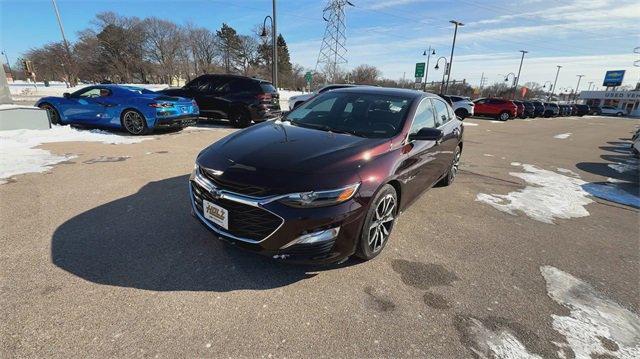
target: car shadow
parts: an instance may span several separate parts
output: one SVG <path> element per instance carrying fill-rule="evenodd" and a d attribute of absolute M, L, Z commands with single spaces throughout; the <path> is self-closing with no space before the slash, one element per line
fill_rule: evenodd
<path fill-rule="evenodd" d="M 191 208 L 188 196 L 188 176 L 184 175 L 149 183 L 134 194 L 102 205 L 75 216 L 58 227 L 53 234 L 51 250 L 51 261 L 60 268 L 88 281 L 101 284 L 158 291 L 228 291 L 248 289 L 261 290 L 285 286 L 317 275 L 318 271 L 337 268 L 357 263 L 353 260 L 341 265 L 326 267 L 302 266 L 284 263 L 239 249 L 216 239 L 190 215 Z"/>

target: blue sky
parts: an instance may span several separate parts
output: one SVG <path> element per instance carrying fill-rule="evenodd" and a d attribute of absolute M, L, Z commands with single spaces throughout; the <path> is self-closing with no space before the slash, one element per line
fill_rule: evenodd
<path fill-rule="evenodd" d="M 408 78 L 412 75 L 415 62 L 424 61 L 422 53 L 429 44 L 436 48 L 437 56 L 449 56 L 453 27 L 448 21 L 454 18 L 467 24 L 460 29 L 454 59 L 452 77 L 478 84 L 483 71 L 489 83 L 498 81 L 510 72 L 517 72 L 521 49 L 527 50 L 520 81 L 553 81 L 557 65 L 563 65 L 557 86 L 575 88 L 578 74 L 584 74 L 580 88 L 591 82 L 601 85 L 605 70 L 627 70 L 624 84 L 633 85 L 640 77 L 640 68 L 633 66 L 633 60 L 640 60 L 640 55 L 633 54 L 634 47 L 640 46 L 640 0 L 528 0 L 516 1 L 494 0 L 351 0 L 356 5 L 347 11 L 347 41 L 349 68 L 364 63 L 380 67 L 384 77 L 401 78 L 405 71 Z M 128 0 L 57 0 L 67 34 L 73 40 L 78 31 L 90 26 L 95 13 L 111 10 L 122 15 L 143 17 L 155 16 L 181 23 L 191 22 L 215 30 L 225 21 L 242 33 L 249 33 L 271 10 L 271 0 Z M 0 48 L 6 51 L 12 63 L 27 49 L 61 39 L 50 0 L 0 0 Z M 277 0 L 279 30 L 288 42 L 293 62 L 314 69 L 325 25 L 321 15 L 326 0 Z M 434 70 L 432 62 L 428 80 L 439 80 L 443 72 Z"/>

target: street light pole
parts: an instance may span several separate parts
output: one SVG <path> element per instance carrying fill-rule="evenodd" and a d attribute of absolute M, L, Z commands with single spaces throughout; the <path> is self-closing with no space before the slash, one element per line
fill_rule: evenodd
<path fill-rule="evenodd" d="M 551 92 L 549 96 L 548 101 L 549 101 L 555 90 L 559 73 L 559 72 L 562 67 L 563 66 L 557 65 L 557 69 L 556 78 L 555 76 L 554 84 L 551 90 Z"/>
<path fill-rule="evenodd" d="M 513 92 L 513 97 L 511 98 L 515 99 L 516 97 L 517 87 L 520 77 L 524 57 L 527 52 L 529 51 L 521 50 L 520 51 L 522 54 L 521 60 L 519 68 L 517 77 L 515 78 L 515 82 Z"/>
<path fill-rule="evenodd" d="M 440 88 L 440 93 L 443 94 L 443 88 L 445 83 L 445 79 L 446 69 L 449 68 L 449 63 L 448 65 L 446 57 L 442 56 L 437 59 L 434 69 L 439 69 L 439 64 L 440 60 L 444 60 L 445 65 L 445 69 L 443 72 L 442 80 Z"/>
<path fill-rule="evenodd" d="M 423 52 L 423 56 L 426 55 L 427 57 L 426 69 L 423 87 L 423 91 L 427 92 L 426 91 L 426 87 L 428 75 L 430 58 L 431 55 L 435 55 L 435 49 L 432 49 L 430 45 L 429 48 Z"/>
<path fill-rule="evenodd" d="M 452 45 L 450 58 L 448 63 L 447 72 L 447 78 L 445 90 L 445 94 L 447 93 L 450 79 L 451 70 L 454 52 L 457 34 L 458 27 L 460 26 L 460 27 L 464 26 L 464 24 L 458 21 L 454 20 L 450 20 L 450 24 L 451 23 L 455 25 L 453 41 Z"/>
<path fill-rule="evenodd" d="M 3 50 L 2 53 L 5 57 L 9 72 L 10 75 L 13 80 L 15 81 L 9 61 L 7 54 L 5 50 Z"/>
<path fill-rule="evenodd" d="M 71 64 L 72 58 L 69 44 L 66 37 L 57 5 L 55 0 L 52 0 L 52 2 L 56 16 L 58 24 L 60 29 L 67 55 L 67 61 L 69 66 L 66 67 L 67 71 L 68 82 L 71 87 L 75 86 L 75 82 L 72 78 L 71 71 Z"/>
<path fill-rule="evenodd" d="M 576 102 L 578 94 L 580 82 L 581 78 L 585 75 L 577 75 L 578 79 L 578 80 L 575 92 L 574 99 L 573 98 L 574 103 Z"/>
<path fill-rule="evenodd" d="M 273 60 L 272 69 L 272 83 L 276 90 L 278 89 L 278 76 L 277 69 L 278 71 L 277 65 L 278 61 L 277 44 L 277 32 L 276 9 L 276 0 L 272 0 L 272 20 L 273 24 L 272 29 L 272 56 Z"/>

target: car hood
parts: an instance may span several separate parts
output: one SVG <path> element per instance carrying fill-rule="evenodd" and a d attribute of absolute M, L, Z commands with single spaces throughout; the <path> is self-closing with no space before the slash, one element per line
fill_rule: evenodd
<path fill-rule="evenodd" d="M 389 140 L 365 138 L 344 134 L 339 134 L 296 126 L 287 122 L 269 121 L 234 133 L 206 148 L 198 157 L 198 161 L 201 166 L 218 170 L 224 171 L 230 168 L 243 168 L 250 171 L 271 171 L 279 173 L 327 174 L 348 171 L 356 172 L 359 164 L 387 151 L 389 147 Z"/>

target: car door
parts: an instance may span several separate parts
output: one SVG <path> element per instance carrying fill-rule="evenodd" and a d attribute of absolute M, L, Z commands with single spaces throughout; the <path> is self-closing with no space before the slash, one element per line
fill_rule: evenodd
<path fill-rule="evenodd" d="M 448 171 L 453 161 L 455 149 L 459 141 L 460 134 L 460 128 L 459 121 L 455 119 L 455 116 L 451 107 L 446 104 L 445 102 L 435 98 L 431 98 L 436 118 L 436 126 L 442 131 L 443 135 L 442 139 L 439 144 L 438 152 L 436 157 L 438 162 L 439 173 L 443 175 Z"/>
<path fill-rule="evenodd" d="M 207 91 L 203 95 L 206 99 L 208 107 L 207 110 L 219 118 L 228 118 L 231 101 L 229 98 L 231 94 L 231 84 L 234 80 L 234 78 L 225 76 L 213 76 L 209 78 Z"/>
<path fill-rule="evenodd" d="M 92 123 L 97 115 L 102 111 L 101 106 L 93 99 L 100 96 L 100 88 L 98 87 L 92 86 L 74 93 L 67 99 L 67 103 L 62 110 L 64 118 L 75 123 Z"/>
<path fill-rule="evenodd" d="M 478 115 L 485 115 L 487 111 L 487 103 L 486 105 L 487 99 L 479 99 L 474 102 L 474 106 L 475 114 Z"/>
<path fill-rule="evenodd" d="M 403 192 L 409 202 L 416 198 L 419 194 L 429 187 L 438 179 L 439 171 L 437 163 L 439 154 L 439 147 L 436 141 L 426 141 L 410 140 L 407 136 L 407 142 L 404 157 L 398 169 L 399 175 L 399 179 L 404 183 Z M 421 129 L 427 127 L 436 128 L 435 115 L 431 101 L 427 98 L 421 101 L 416 110 L 409 133 L 409 136 L 416 133 Z"/>

